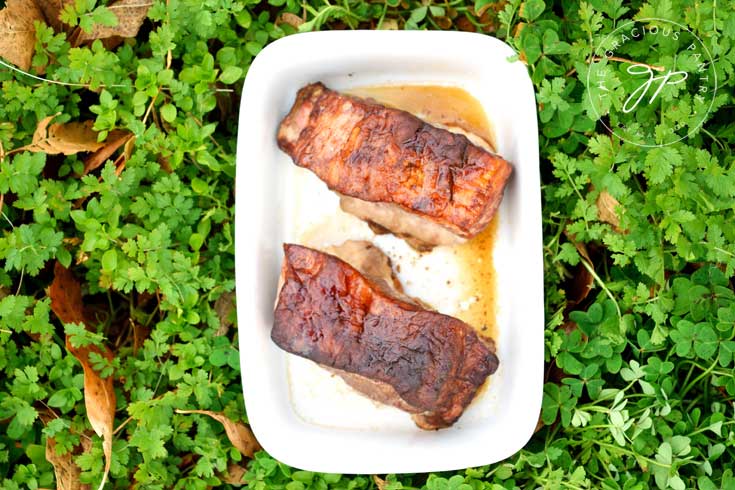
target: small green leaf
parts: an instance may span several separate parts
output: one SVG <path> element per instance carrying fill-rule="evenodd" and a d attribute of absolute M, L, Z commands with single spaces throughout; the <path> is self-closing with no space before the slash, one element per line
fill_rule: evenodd
<path fill-rule="evenodd" d="M 244 72 L 242 68 L 235 66 L 227 66 L 222 72 L 219 78 L 222 83 L 226 84 L 230 84 L 234 83 L 241 78 Z"/>
<path fill-rule="evenodd" d="M 530 21 L 534 20 L 542 14 L 545 9 L 545 4 L 543 0 L 525 0 L 521 6 L 520 11 L 520 16 L 524 19 Z"/>
<path fill-rule="evenodd" d="M 245 29 L 247 29 L 250 27 L 252 20 L 251 14 L 247 9 L 243 8 L 244 9 L 237 13 L 235 17 L 236 21 L 239 25 Z"/>
<path fill-rule="evenodd" d="M 426 6 L 422 6 L 413 10 L 408 20 L 416 24 L 424 20 L 427 14 L 428 10 Z"/>
<path fill-rule="evenodd" d="M 208 193 L 209 189 L 209 185 L 203 180 L 199 178 L 194 178 L 191 182 L 191 186 L 194 191 L 198 194 L 203 195 Z"/>
<path fill-rule="evenodd" d="M 110 249 L 105 252 L 102 257 L 101 263 L 103 270 L 110 271 L 114 271 L 117 267 L 118 260 L 117 253 L 115 249 Z"/>
<path fill-rule="evenodd" d="M 60 247 L 57 251 L 56 257 L 60 264 L 66 268 L 70 267 L 72 257 L 69 251 L 65 247 Z"/>
<path fill-rule="evenodd" d="M 204 237 L 198 233 L 194 233 L 190 236 L 189 240 L 189 244 L 192 249 L 192 250 L 196 251 L 200 250 L 202 246 L 204 241 Z"/>
<path fill-rule="evenodd" d="M 314 477 L 314 473 L 309 471 L 295 471 L 291 476 L 292 479 L 298 482 L 304 483 L 305 484 L 309 484 L 313 481 Z"/>
<path fill-rule="evenodd" d="M 177 110 L 175 106 L 171 104 L 165 104 L 161 107 L 160 111 L 162 118 L 169 123 L 175 120 L 177 114 Z"/>
<path fill-rule="evenodd" d="M 262 50 L 263 46 L 262 44 L 255 41 L 250 41 L 245 44 L 246 51 L 247 50 L 251 55 L 255 56 Z"/>

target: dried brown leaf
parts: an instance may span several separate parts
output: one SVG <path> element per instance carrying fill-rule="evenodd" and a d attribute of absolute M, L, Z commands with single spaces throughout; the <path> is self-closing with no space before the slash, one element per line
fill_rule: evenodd
<path fill-rule="evenodd" d="M 84 160 L 84 169 L 81 175 L 86 175 L 106 162 L 119 148 L 127 143 L 133 136 L 133 134 L 127 131 L 121 130 L 112 130 L 109 134 L 102 147 L 100 148 Z"/>
<path fill-rule="evenodd" d="M 157 157 L 157 161 L 161 167 L 162 170 L 168 174 L 169 174 L 173 173 L 173 169 L 168 158 L 164 156 L 160 155 Z"/>
<path fill-rule="evenodd" d="M 575 247 L 582 258 L 587 261 L 587 263 L 591 265 L 592 261 L 585 243 L 580 242 L 576 241 L 574 236 L 570 235 L 566 235 L 572 242 Z"/>
<path fill-rule="evenodd" d="M 537 422 L 537 423 L 534 429 L 534 434 L 541 430 L 545 425 L 542 418 L 542 412 L 539 412 L 539 416 Z"/>
<path fill-rule="evenodd" d="M 93 121 L 76 122 L 49 124 L 56 115 L 45 117 L 40 121 L 34 133 L 32 143 L 20 149 L 35 152 L 43 152 L 49 154 L 60 154 L 69 155 L 85 151 L 95 151 L 103 147 L 106 143 L 97 141 L 97 132 L 92 129 Z"/>
<path fill-rule="evenodd" d="M 462 17 L 457 20 L 455 24 L 461 31 L 472 32 L 476 32 L 477 28 L 470 20 L 465 17 Z"/>
<path fill-rule="evenodd" d="M 566 296 L 569 306 L 577 305 L 586 299 L 593 287 L 594 279 L 592 275 L 587 268 L 580 264 L 573 269 L 573 277 L 564 283 L 564 288 L 566 292 Z"/>
<path fill-rule="evenodd" d="M 125 168 L 127 160 L 126 159 L 124 154 L 122 154 L 118 156 L 118 157 L 114 162 L 115 170 L 115 174 L 118 178 L 120 176 L 122 172 Z"/>
<path fill-rule="evenodd" d="M 82 347 L 74 347 L 67 336 L 66 347 L 79 361 L 82 366 L 84 375 L 84 388 L 85 406 L 90 424 L 97 435 L 103 438 L 103 451 L 105 458 L 104 474 L 99 489 L 104 488 L 109 472 L 111 460 L 113 430 L 116 401 L 112 376 L 103 379 L 93 368 L 90 361 L 90 353 L 94 352 L 111 360 L 114 356 L 107 346 L 103 349 L 93 345 Z M 91 323 L 85 314 L 80 285 L 69 270 L 57 262 L 54 271 L 54 279 L 48 291 L 52 310 L 63 323 L 82 323 L 90 330 Z"/>
<path fill-rule="evenodd" d="M 152 2 L 144 0 L 117 0 L 106 7 L 115 14 L 118 20 L 117 25 L 113 26 L 95 25 L 91 33 L 81 32 L 79 42 L 115 37 L 130 38 L 135 37 L 147 16 L 148 9 L 152 6 Z"/>
<path fill-rule="evenodd" d="M 249 483 L 243 480 L 244 476 L 247 472 L 247 468 L 233 463 L 228 465 L 226 473 L 219 476 L 220 479 L 225 483 L 235 486 L 241 486 Z"/>
<path fill-rule="evenodd" d="M 131 319 L 129 319 L 133 332 L 133 349 L 134 355 L 137 355 L 138 350 L 143 347 L 145 341 L 149 337 L 151 330 L 148 328 L 135 322 Z"/>
<path fill-rule="evenodd" d="M 47 292 L 51 302 L 51 308 L 62 323 L 78 323 L 86 325 L 88 322 L 85 314 L 81 291 L 81 286 L 70 271 L 57 262 L 54 269 L 54 278 Z"/>
<path fill-rule="evenodd" d="M 235 306 L 234 300 L 236 295 L 232 292 L 225 292 L 215 303 L 214 308 L 221 325 L 215 333 L 215 336 L 220 336 L 225 335 L 233 323 L 231 316 Z"/>
<path fill-rule="evenodd" d="M 399 29 L 399 25 L 397 20 L 395 19 L 385 19 L 381 26 L 380 25 L 381 30 L 397 30 Z"/>
<path fill-rule="evenodd" d="M 304 20 L 299 16 L 295 14 L 288 12 L 282 12 L 278 17 L 276 21 L 276 25 L 287 24 L 297 29 L 298 29 L 300 25 L 304 23 Z"/>
<path fill-rule="evenodd" d="M 572 306 L 579 304 L 587 297 L 593 286 L 594 282 L 594 278 L 588 267 L 593 269 L 593 262 L 587 247 L 585 243 L 578 242 L 574 235 L 565 231 L 564 233 L 567 238 L 575 247 L 581 258 L 582 262 L 572 269 L 572 277 L 564 281 L 564 287 L 569 305 Z"/>
<path fill-rule="evenodd" d="M 104 379 L 90 366 L 89 353 L 94 351 L 111 361 L 113 356 L 109 349 L 102 351 L 96 348 L 77 350 L 74 354 L 82 365 L 84 373 L 84 388 L 85 406 L 90 423 L 96 434 L 103 438 L 103 451 L 105 458 L 103 478 L 100 484 L 99 489 L 104 487 L 109 473 L 112 453 L 112 443 L 115 408 L 116 403 L 112 375 Z"/>
<path fill-rule="evenodd" d="M 453 23 L 452 19 L 447 16 L 443 16 L 435 19 L 436 22 L 438 27 L 443 30 L 447 30 L 451 28 L 453 24 Z"/>
<path fill-rule="evenodd" d="M 123 153 L 124 156 L 126 160 L 129 160 L 132 155 L 132 154 L 135 144 L 136 139 L 134 135 L 133 137 L 127 140 L 124 146 Z"/>
<path fill-rule="evenodd" d="M 74 5 L 75 0 L 34 0 L 35 4 L 40 8 L 47 24 L 57 32 L 63 32 L 69 27 L 59 19 L 61 13 L 67 5 Z"/>
<path fill-rule="evenodd" d="M 35 47 L 36 32 L 33 21 L 45 21 L 42 13 L 33 0 L 7 0 L 5 8 L 0 11 L 0 56 L 25 71 L 30 68 Z"/>
<path fill-rule="evenodd" d="M 596 203 L 598 210 L 598 216 L 601 221 L 611 224 L 616 231 L 619 231 L 620 220 L 616 210 L 619 206 L 620 203 L 611 195 L 603 189 L 598 196 Z"/>
<path fill-rule="evenodd" d="M 373 475 L 372 477 L 375 484 L 378 489 L 379 490 L 385 490 L 387 487 L 387 482 L 383 479 L 377 476 L 378 475 Z"/>
<path fill-rule="evenodd" d="M 56 443 L 53 437 L 48 437 L 46 441 L 46 450 L 45 455 L 47 460 L 53 465 L 56 478 L 56 486 L 57 490 L 86 490 L 90 488 L 89 486 L 80 482 L 81 469 L 73 462 L 73 456 L 71 452 L 66 452 L 63 456 L 56 453 Z"/>
<path fill-rule="evenodd" d="M 241 454 L 249 458 L 253 458 L 255 452 L 262 448 L 255 438 L 251 430 L 244 424 L 240 422 L 234 422 L 221 413 L 212 411 L 202 410 L 177 410 L 175 411 L 180 414 L 191 414 L 195 413 L 209 416 L 223 424 L 225 431 L 233 446 L 239 450 Z"/>

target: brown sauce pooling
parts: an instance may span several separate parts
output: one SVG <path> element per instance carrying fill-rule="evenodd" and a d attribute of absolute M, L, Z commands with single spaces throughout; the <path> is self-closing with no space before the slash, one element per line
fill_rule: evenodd
<path fill-rule="evenodd" d="M 379 103 L 409 112 L 430 123 L 460 128 L 481 138 L 495 151 L 496 146 L 492 127 L 480 102 L 465 90 L 457 87 L 426 85 L 390 85 L 364 87 L 347 90 L 348 94 L 364 98 L 371 98 Z M 464 291 L 464 304 L 468 306 L 456 314 L 457 317 L 475 328 L 481 336 L 497 339 L 496 308 L 496 277 L 492 256 L 498 224 L 497 215 L 488 227 L 475 237 L 465 243 L 451 248 L 460 265 L 462 284 L 456 285 L 447 285 L 447 287 L 461 287 Z"/>
<path fill-rule="evenodd" d="M 371 98 L 384 105 L 407 111 L 430 123 L 437 123 L 449 126 L 455 126 L 463 130 L 476 135 L 489 144 L 492 149 L 496 151 L 494 133 L 483 108 L 477 99 L 463 89 L 457 87 L 426 85 L 391 85 L 387 86 L 373 86 L 350 89 L 345 93 L 364 98 Z"/>
<path fill-rule="evenodd" d="M 468 299 L 471 302 L 466 310 L 460 312 L 456 316 L 475 328 L 481 336 L 497 339 L 496 306 L 496 275 L 493 260 L 493 251 L 498 225 L 498 219 L 497 214 L 487 228 L 471 240 L 453 248 L 461 268 L 461 275 L 464 279 L 464 285 Z"/>

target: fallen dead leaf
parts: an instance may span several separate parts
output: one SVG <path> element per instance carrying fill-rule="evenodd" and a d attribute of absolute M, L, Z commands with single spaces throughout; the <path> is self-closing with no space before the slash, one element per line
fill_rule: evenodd
<path fill-rule="evenodd" d="M 74 347 L 67 336 L 66 347 L 79 361 L 82 366 L 84 375 L 84 390 L 85 406 L 90 424 L 97 435 L 103 438 L 103 451 L 105 458 L 104 474 L 99 489 L 104 487 L 109 473 L 111 461 L 113 428 L 116 402 L 112 376 L 103 379 L 92 367 L 89 358 L 91 351 L 110 360 L 114 359 L 113 354 L 107 347 L 103 350 L 93 345 L 82 347 Z M 51 309 L 63 323 L 82 323 L 90 330 L 91 323 L 85 314 L 80 285 L 69 270 L 57 262 L 54 269 L 54 278 L 48 290 L 48 295 L 51 301 Z"/>
<path fill-rule="evenodd" d="M 87 319 L 84 310 L 84 305 L 82 299 L 81 286 L 69 270 L 57 262 L 54 269 L 54 278 L 48 290 L 48 295 L 51 301 L 51 307 L 53 311 L 62 323 L 77 323 L 87 325 Z"/>
<path fill-rule="evenodd" d="M 103 451 L 105 458 L 103 478 L 98 489 L 104 488 L 109 473 L 111 461 L 113 428 L 116 402 L 112 376 L 103 379 L 91 366 L 89 358 L 90 352 L 95 352 L 111 361 L 113 360 L 113 354 L 108 348 L 103 351 L 93 346 L 73 350 L 67 338 L 67 348 L 75 355 L 82 365 L 84 374 L 84 388 L 85 406 L 90 424 L 97 435 L 103 438 Z"/>
<path fill-rule="evenodd" d="M 83 241 L 81 238 L 77 237 L 66 237 L 62 239 L 62 242 L 66 245 L 72 246 L 76 246 L 82 243 Z"/>
<path fill-rule="evenodd" d="M 593 287 L 594 279 L 592 275 L 587 269 L 587 268 L 580 264 L 573 271 L 573 277 L 570 279 L 564 282 L 564 287 L 568 304 L 568 308 L 579 304 L 586 299 Z"/>
<path fill-rule="evenodd" d="M 81 469 L 73 462 L 73 454 L 69 451 L 62 455 L 58 455 L 55 448 L 56 443 L 53 437 L 47 437 L 45 455 L 47 460 L 53 465 L 56 478 L 56 486 L 57 490 L 86 490 L 90 488 L 89 486 L 80 482 Z"/>
<path fill-rule="evenodd" d="M 304 20 L 299 16 L 295 14 L 288 12 L 282 12 L 278 17 L 276 21 L 276 25 L 287 24 L 297 29 L 304 23 Z"/>
<path fill-rule="evenodd" d="M 540 410 L 539 415 L 537 421 L 537 423 L 534 429 L 534 434 L 541 430 L 545 425 L 542 418 L 542 413 Z"/>
<path fill-rule="evenodd" d="M 128 38 L 135 37 L 147 16 L 148 9 L 152 6 L 152 3 L 144 0 L 118 0 L 108 5 L 107 8 L 114 13 L 118 20 L 117 25 L 113 26 L 95 25 L 92 32 L 88 33 L 81 31 L 78 42 L 115 37 Z"/>
<path fill-rule="evenodd" d="M 456 21 L 456 25 L 461 31 L 472 32 L 476 32 L 477 28 L 470 20 L 465 17 L 461 17 Z"/>
<path fill-rule="evenodd" d="M 489 4 L 489 9 L 485 10 L 479 19 L 483 26 L 481 31 L 488 33 L 493 33 L 497 31 L 500 26 L 497 13 L 502 10 L 502 6 L 506 3 L 501 1 Z M 501 6 L 500 10 L 497 9 L 497 6 Z"/>
<path fill-rule="evenodd" d="M 588 267 L 593 269 L 593 262 L 585 243 L 578 242 L 575 236 L 565 231 L 564 233 L 566 237 L 575 247 L 581 258 L 582 262 L 586 263 L 588 268 L 581 262 L 570 271 L 572 276 L 564 281 L 563 287 L 566 292 L 568 306 L 574 306 L 580 303 L 587 297 L 593 286 L 594 282 L 594 278 Z"/>
<path fill-rule="evenodd" d="M 443 16 L 435 19 L 436 22 L 438 27 L 443 30 L 447 30 L 451 28 L 453 24 L 453 22 L 451 18 L 447 16 Z"/>
<path fill-rule="evenodd" d="M 7 0 L 5 8 L 0 11 L 0 56 L 24 71 L 30 68 L 35 47 L 36 32 L 34 25 L 34 21 L 44 22 L 43 14 L 33 0 Z"/>
<path fill-rule="evenodd" d="M 174 173 L 173 172 L 173 170 L 171 166 L 170 162 L 167 157 L 160 155 L 157 157 L 157 161 L 161 167 L 162 170 L 168 174 Z"/>
<path fill-rule="evenodd" d="M 398 21 L 395 19 L 386 19 L 381 25 L 381 29 L 384 30 L 398 30 L 399 28 Z"/>
<path fill-rule="evenodd" d="M 217 336 L 221 336 L 225 335 L 233 323 L 232 319 L 230 318 L 235 306 L 234 300 L 236 295 L 232 292 L 226 292 L 216 300 L 214 307 L 215 311 L 220 322 L 220 326 L 214 335 Z"/>
<path fill-rule="evenodd" d="M 592 259 L 591 259 L 585 243 L 579 242 L 575 240 L 573 236 L 567 234 L 567 236 L 572 242 L 575 247 L 582 258 L 587 261 L 588 264 L 592 265 Z"/>
<path fill-rule="evenodd" d="M 102 147 L 100 148 L 84 160 L 84 169 L 81 175 L 86 175 L 106 162 L 119 148 L 127 143 L 134 136 L 131 132 L 120 130 L 112 130 L 109 134 Z"/>
<path fill-rule="evenodd" d="M 620 231 L 620 220 L 616 210 L 620 204 L 615 198 L 603 189 L 598 196 L 596 203 L 598 211 L 598 216 L 601 221 L 608 223 L 613 226 L 616 231 Z"/>
<path fill-rule="evenodd" d="M 219 478 L 225 483 L 235 486 L 241 486 L 247 484 L 243 479 L 248 470 L 245 467 L 232 463 L 228 465 L 226 473 L 220 475 Z"/>
<path fill-rule="evenodd" d="M 387 487 L 387 482 L 383 479 L 379 477 L 376 475 L 372 475 L 373 480 L 378 490 L 385 490 Z"/>
<path fill-rule="evenodd" d="M 136 137 L 134 136 L 130 138 L 126 141 L 126 142 L 123 149 L 123 154 L 126 160 L 128 160 L 131 158 L 133 150 L 135 145 Z"/>
<path fill-rule="evenodd" d="M 97 132 L 92 129 L 93 121 L 58 123 L 49 125 L 56 115 L 44 117 L 38 124 L 33 136 L 32 143 L 18 149 L 34 152 L 43 152 L 49 154 L 60 154 L 69 155 L 85 151 L 96 151 L 106 144 L 97 140 Z"/>
<path fill-rule="evenodd" d="M 240 422 L 234 422 L 221 413 L 204 410 L 181 410 L 177 409 L 175 413 L 184 414 L 199 414 L 206 415 L 218 421 L 223 424 L 227 435 L 234 447 L 238 449 L 240 453 L 249 458 L 253 458 L 255 452 L 262 449 L 260 445 L 255 438 L 251 430 L 244 424 Z"/>
<path fill-rule="evenodd" d="M 63 23 L 60 19 L 60 14 L 67 5 L 74 5 L 76 0 L 34 0 L 35 4 L 39 7 L 43 14 L 47 24 L 55 30 L 53 31 L 60 32 L 65 31 L 69 26 Z"/>
<path fill-rule="evenodd" d="M 118 157 L 114 162 L 116 176 L 119 177 L 125 168 L 127 160 L 124 154 L 122 154 L 118 156 Z"/>
<path fill-rule="evenodd" d="M 151 330 L 145 326 L 135 322 L 132 318 L 128 318 L 129 326 L 132 332 L 133 340 L 133 354 L 137 355 L 138 350 L 143 347 L 144 343 L 150 335 Z"/>

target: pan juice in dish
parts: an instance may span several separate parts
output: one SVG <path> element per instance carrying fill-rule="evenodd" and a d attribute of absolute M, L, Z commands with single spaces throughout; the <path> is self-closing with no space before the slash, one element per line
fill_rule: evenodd
<path fill-rule="evenodd" d="M 496 321 L 496 277 L 492 257 L 498 225 L 498 215 L 477 235 L 461 244 L 436 246 L 430 251 L 417 251 L 401 239 L 389 233 L 377 234 L 365 222 L 341 209 L 337 199 L 311 171 L 294 165 L 288 188 L 293 191 L 286 207 L 291 210 L 292 233 L 287 237 L 289 241 L 322 250 L 349 240 L 367 240 L 372 242 L 391 259 L 392 266 L 407 294 L 417 298 L 442 313 L 455 317 L 471 326 L 482 336 L 498 341 Z M 355 429 L 391 428 L 397 430 L 415 430 L 409 414 L 388 405 L 379 403 L 356 392 L 341 379 L 308 359 L 288 354 L 287 368 L 291 401 L 296 412 L 304 420 L 322 426 Z M 469 92 L 457 87 L 430 85 L 391 85 L 362 87 L 343 91 L 346 95 L 369 99 L 386 106 L 407 111 L 430 124 L 467 136 L 474 143 L 494 152 L 496 148 L 493 129 L 480 103 Z M 469 408 L 475 405 L 479 398 L 490 396 L 488 385 L 493 383 L 491 375 L 478 390 Z M 485 417 L 492 406 L 485 404 L 480 413 L 464 414 L 459 423 L 464 419 Z"/>
<path fill-rule="evenodd" d="M 430 123 L 456 127 L 478 136 L 488 143 L 492 150 L 496 152 L 494 133 L 485 112 L 477 99 L 461 88 L 457 87 L 434 85 L 388 85 L 380 86 L 361 87 L 348 90 L 344 93 L 363 98 L 371 98 L 380 103 L 387 106 L 407 111 Z"/>
<path fill-rule="evenodd" d="M 457 87 L 434 85 L 388 85 L 380 86 L 361 87 L 345 91 L 345 93 L 363 98 L 370 98 L 381 104 L 409 112 L 429 123 L 444 126 L 453 131 L 459 129 L 481 138 L 495 153 L 496 147 L 494 133 L 490 122 L 479 101 L 464 89 Z M 466 290 L 466 297 L 462 302 L 463 308 L 453 315 L 474 327 L 481 335 L 495 339 L 497 332 L 496 319 L 495 290 L 496 280 L 492 254 L 498 223 L 497 214 L 488 227 L 475 237 L 465 243 L 450 247 L 451 253 L 455 256 L 460 269 L 463 284 L 457 285 Z"/>

